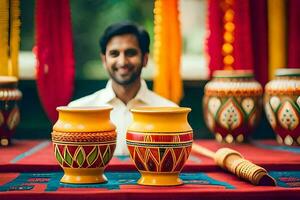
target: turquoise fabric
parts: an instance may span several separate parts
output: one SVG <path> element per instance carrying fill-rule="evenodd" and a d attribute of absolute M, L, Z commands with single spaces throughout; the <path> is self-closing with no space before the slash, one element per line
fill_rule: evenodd
<path fill-rule="evenodd" d="M 16 178 L 12 181 L 0 187 L 0 191 L 23 190 L 31 190 L 34 188 L 34 184 L 39 183 L 46 184 L 47 186 L 45 191 L 57 191 L 59 187 L 70 188 L 105 188 L 109 190 L 119 190 L 121 185 L 136 185 L 140 175 L 138 172 L 106 172 L 105 174 L 108 179 L 108 182 L 100 184 L 68 184 L 60 183 L 60 180 L 63 175 L 63 172 L 51 172 L 47 173 L 22 173 Z M 184 184 L 212 185 L 222 186 L 227 189 L 234 189 L 235 187 L 227 183 L 222 181 L 216 180 L 210 177 L 205 173 L 181 173 L 180 178 L 183 180 Z"/>
<path fill-rule="evenodd" d="M 289 188 L 294 187 L 300 187 L 300 171 L 270 171 L 269 174 L 277 181 L 277 185 L 281 187 L 285 187 Z"/>
<path fill-rule="evenodd" d="M 254 145 L 260 148 L 268 149 L 273 150 L 287 151 L 288 152 L 296 153 L 300 154 L 300 148 L 295 146 L 290 146 L 278 145 L 274 145 L 264 144 L 260 142 L 253 142 Z"/>

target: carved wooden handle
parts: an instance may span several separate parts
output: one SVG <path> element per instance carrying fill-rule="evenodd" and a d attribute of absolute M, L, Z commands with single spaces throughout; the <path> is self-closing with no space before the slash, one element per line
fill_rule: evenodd
<path fill-rule="evenodd" d="M 248 160 L 244 159 L 242 155 L 238 152 L 228 148 L 220 148 L 215 154 L 214 158 L 218 166 L 219 166 L 227 170 L 241 178 L 250 181 L 252 184 L 257 185 L 276 185 L 276 181 L 270 176 L 268 175 L 267 171 L 263 168 L 253 163 Z"/>

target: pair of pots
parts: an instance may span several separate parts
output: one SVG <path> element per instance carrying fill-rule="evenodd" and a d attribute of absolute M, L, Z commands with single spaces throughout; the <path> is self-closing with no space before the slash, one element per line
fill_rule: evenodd
<path fill-rule="evenodd" d="M 132 109 L 133 117 L 133 123 L 128 127 L 126 140 L 131 158 L 142 176 L 137 183 L 144 185 L 178 185 L 182 184 L 179 174 L 190 154 L 193 138 L 193 132 L 187 120 L 187 116 L 191 109 L 179 107 L 141 107 Z M 103 172 L 113 155 L 116 144 L 116 136 L 115 127 L 110 120 L 110 115 L 111 107 L 87 107 L 83 108 L 67 107 L 58 107 L 59 117 L 53 128 L 52 137 L 54 148 L 55 157 L 64 171 L 64 175 L 60 182 L 69 183 L 101 183 L 107 181 Z"/>
<path fill-rule="evenodd" d="M 224 71 L 226 70 L 215 71 L 212 81 L 206 84 L 204 92 L 203 106 L 204 118 L 207 125 L 211 132 L 215 134 L 216 140 L 220 142 L 233 143 L 240 143 L 246 141 L 252 131 L 260 120 L 262 108 L 264 107 L 267 118 L 272 128 L 276 134 L 276 139 L 280 144 L 293 145 L 300 145 L 300 127 L 299 123 L 300 119 L 300 69 L 291 69 L 278 69 L 276 72 L 276 78 L 265 85 L 264 97 L 262 87 L 254 78 L 252 71 L 246 70 L 242 70 Z"/>

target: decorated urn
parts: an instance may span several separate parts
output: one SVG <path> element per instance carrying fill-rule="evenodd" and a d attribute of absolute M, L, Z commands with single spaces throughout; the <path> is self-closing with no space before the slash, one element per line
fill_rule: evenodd
<path fill-rule="evenodd" d="M 116 136 L 115 127 L 110 120 L 110 112 L 113 107 L 58 107 L 59 117 L 53 128 L 52 138 L 54 149 L 54 153 L 59 165 L 63 168 L 64 172 L 61 182 L 66 183 L 82 184 L 87 183 L 99 183 L 106 182 L 107 180 L 104 174 L 104 169 L 112 158 L 116 144 Z"/>
<path fill-rule="evenodd" d="M 253 72 L 250 70 L 218 70 L 213 73 L 213 79 L 206 84 L 204 91 L 203 106 L 204 118 L 207 126 L 214 135 L 217 141 L 228 143 L 241 143 L 249 139 L 250 134 L 257 124 L 260 118 L 262 109 L 262 94 L 263 92 L 262 87 L 258 82 L 254 80 Z"/>
<path fill-rule="evenodd" d="M 20 114 L 19 109 L 17 105 L 17 101 L 21 99 L 22 95 L 20 91 L 17 88 L 17 84 L 18 82 L 16 77 L 10 76 L 0 76 L 0 146 L 7 146 L 12 143 L 11 142 L 11 138 L 20 120 Z"/>
<path fill-rule="evenodd" d="M 179 174 L 190 154 L 193 140 L 193 131 L 187 120 L 188 113 L 192 110 L 190 108 L 178 107 L 141 107 L 132 109 L 131 110 L 133 114 L 133 121 L 127 131 L 126 140 L 131 158 L 141 174 L 141 178 L 138 180 L 138 184 L 145 185 L 165 186 L 172 185 L 178 185 L 183 184 L 182 180 L 179 178 Z"/>
<path fill-rule="evenodd" d="M 281 144 L 290 145 L 300 145 L 300 127 L 299 123 L 300 119 L 300 69 L 294 69 L 291 68 L 287 69 L 278 69 L 276 72 L 276 78 L 265 85 L 264 108 L 269 122 L 272 128 L 276 134 L 277 141 Z"/>

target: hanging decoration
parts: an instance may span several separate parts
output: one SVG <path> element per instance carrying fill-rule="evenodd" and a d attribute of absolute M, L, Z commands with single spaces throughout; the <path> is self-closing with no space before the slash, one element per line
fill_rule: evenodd
<path fill-rule="evenodd" d="M 254 70 L 253 53 L 253 40 L 251 32 L 252 31 L 250 15 L 251 15 L 250 8 L 250 0 L 237 1 L 235 0 L 208 0 L 208 26 L 209 32 L 207 40 L 207 50 L 209 58 L 209 63 L 210 75 L 216 70 Z"/>
<path fill-rule="evenodd" d="M 227 0 L 223 2 L 222 1 L 222 6 L 221 6 L 224 13 L 223 18 L 224 27 L 223 40 L 222 50 L 223 60 L 223 65 L 225 70 L 233 70 L 234 58 L 233 53 L 234 49 L 233 45 L 234 41 L 234 33 L 235 29 L 234 18 L 235 13 L 233 9 L 234 0 Z"/>
<path fill-rule="evenodd" d="M 275 77 L 275 73 L 276 69 L 286 67 L 286 30 L 285 7 L 285 0 L 268 0 L 268 31 L 269 65 L 269 79 L 273 79 Z"/>
<path fill-rule="evenodd" d="M 11 62 L 9 70 L 9 75 L 15 76 L 18 77 L 19 75 L 19 64 L 18 60 L 19 56 L 20 40 L 20 24 L 21 26 L 20 17 L 20 1 L 18 0 L 10 0 L 10 12 L 11 10 L 10 17 L 11 17 L 10 22 L 11 26 L 10 33 L 10 62 Z"/>
<path fill-rule="evenodd" d="M 177 103 L 179 103 L 182 97 L 182 82 L 180 74 L 181 46 L 181 37 L 178 4 L 178 0 L 155 0 L 154 11 L 154 57 L 156 69 L 155 73 L 154 82 L 154 91 L 161 95 Z"/>
<path fill-rule="evenodd" d="M 20 24 L 21 26 L 20 19 L 20 4 L 19 0 L 1 0 L 0 3 L 0 75 L 5 76 L 13 76 L 18 77 L 19 73 L 18 66 L 18 60 L 20 40 Z"/>

